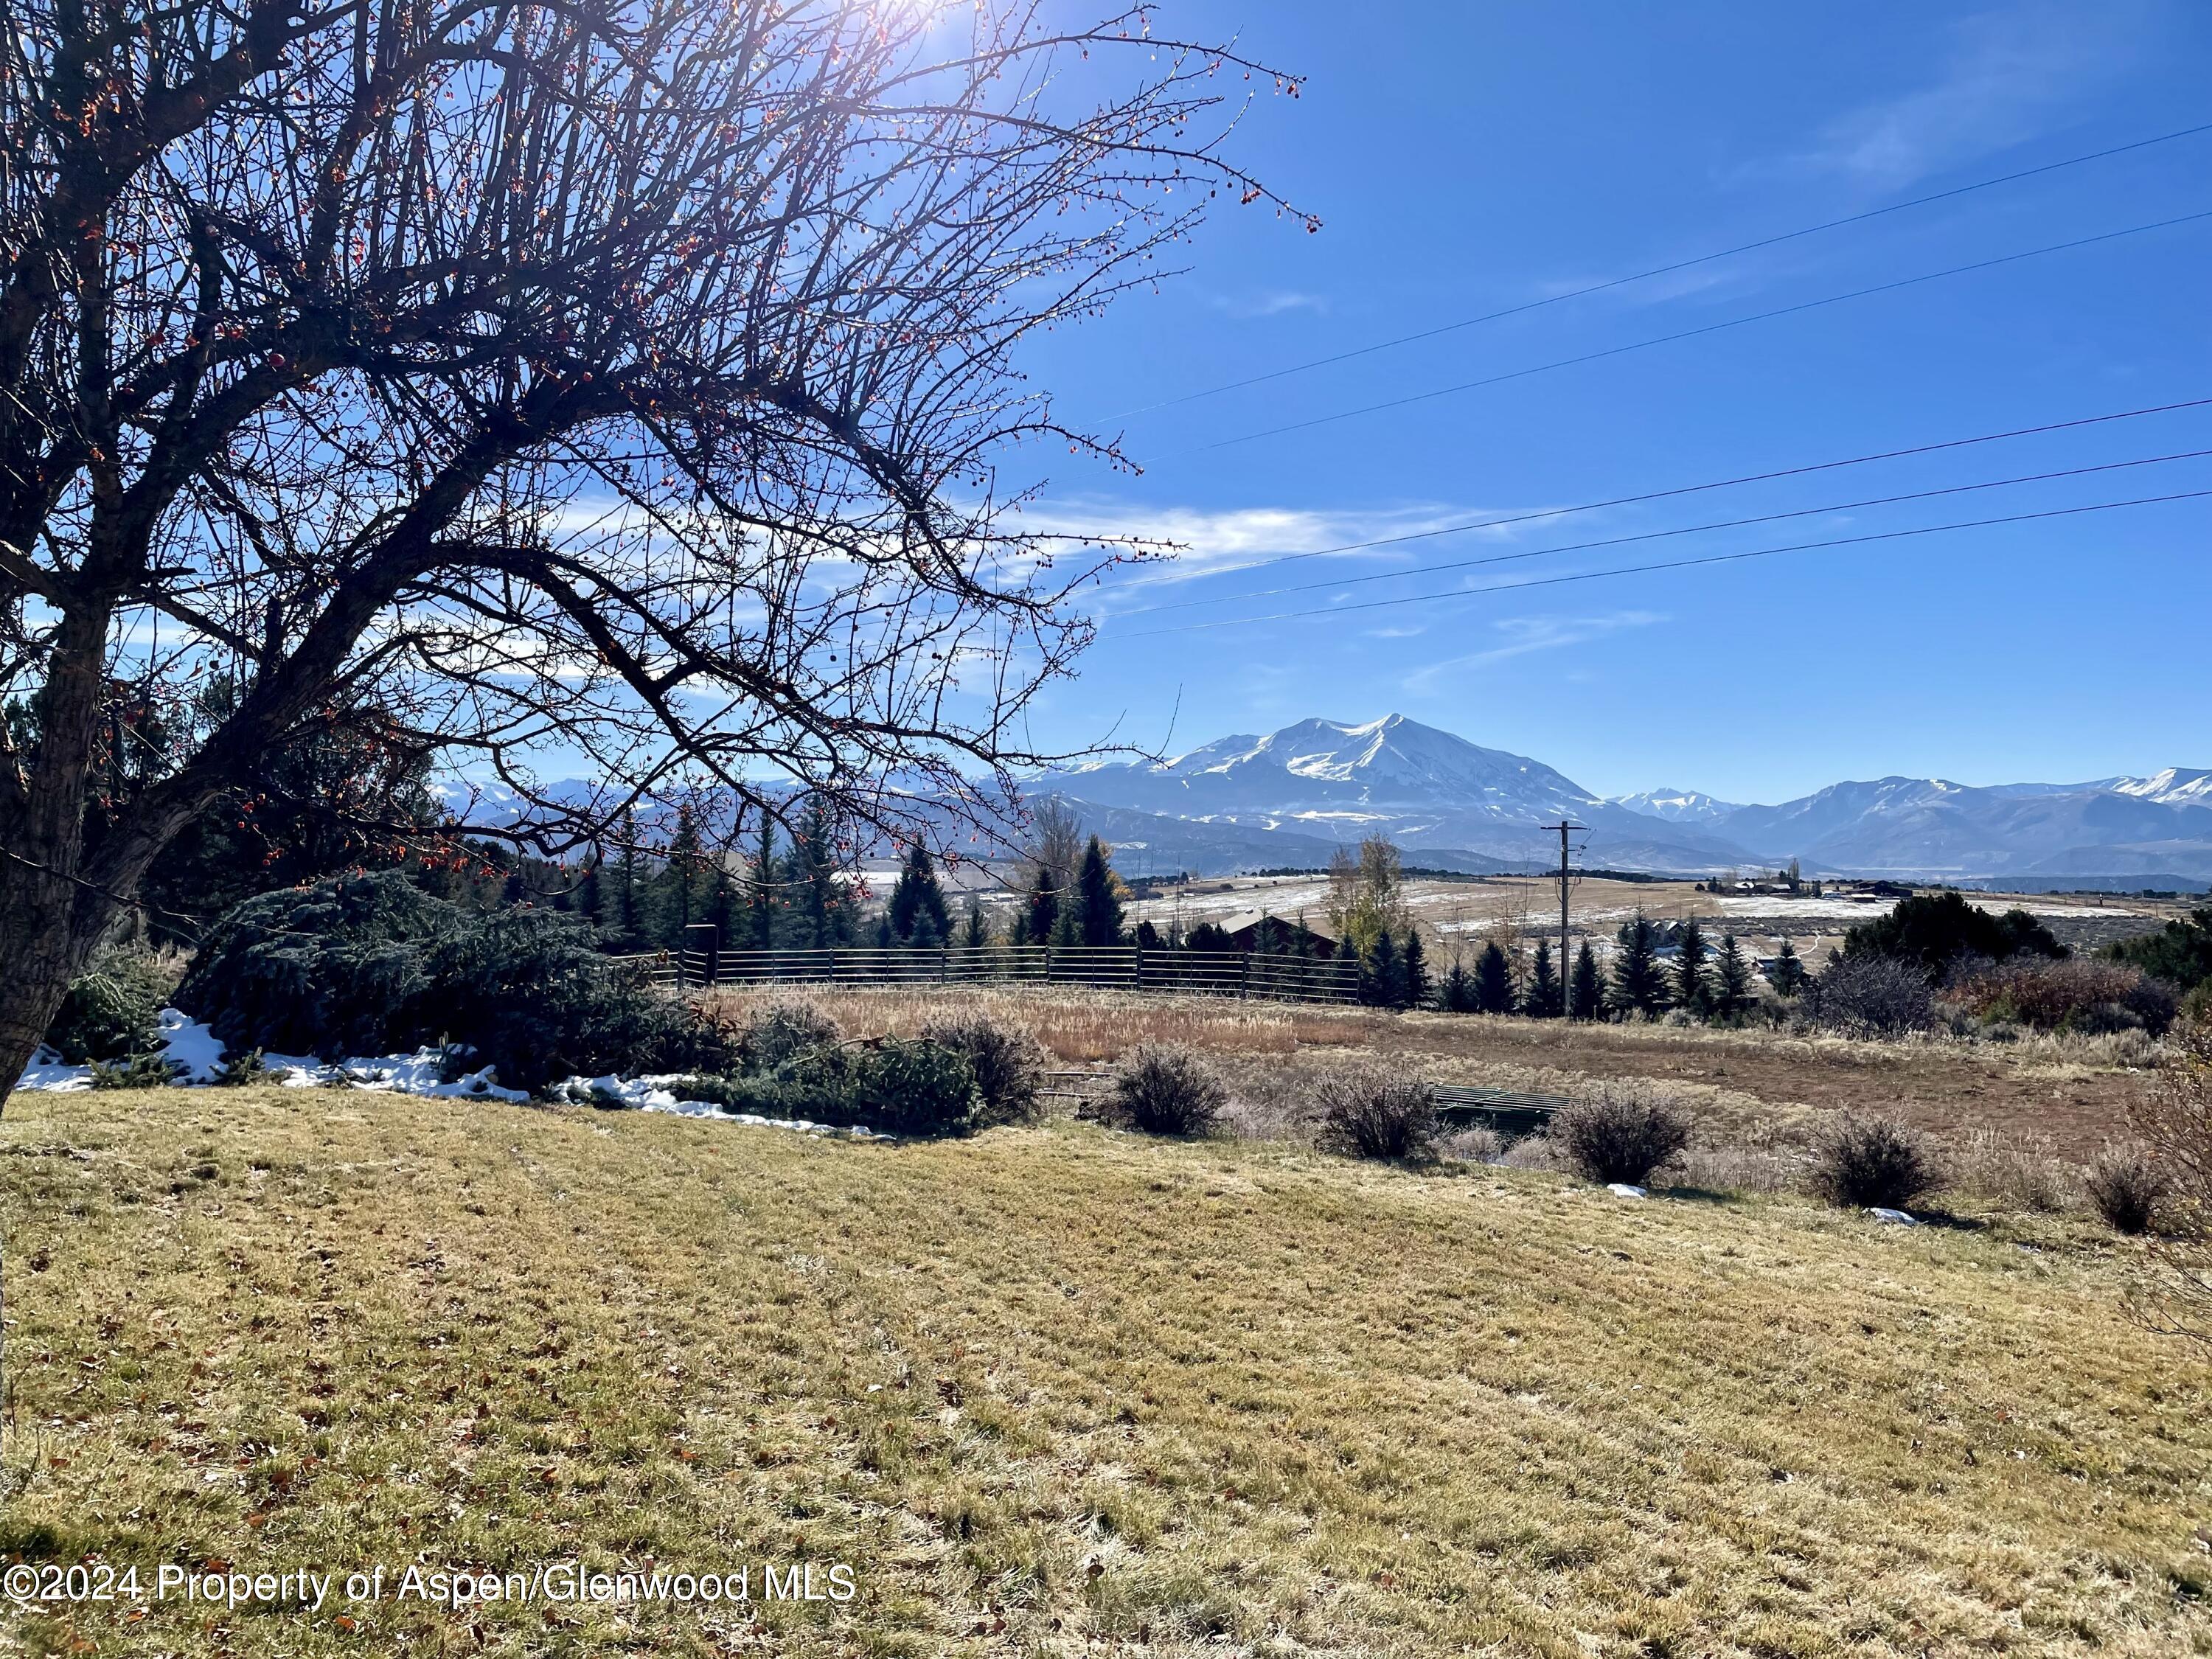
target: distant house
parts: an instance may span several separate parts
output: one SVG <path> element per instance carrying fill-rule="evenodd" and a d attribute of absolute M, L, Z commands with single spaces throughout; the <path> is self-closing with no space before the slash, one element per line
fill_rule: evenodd
<path fill-rule="evenodd" d="M 1225 932 L 1232 949 L 1249 952 L 1267 948 L 1290 954 L 1306 955 L 1319 959 L 1333 959 L 1340 947 L 1340 941 L 1326 925 L 1255 911 L 1246 911 L 1219 918 L 1215 923 Z M 1272 943 L 1262 942 L 1262 927 L 1273 933 Z"/>

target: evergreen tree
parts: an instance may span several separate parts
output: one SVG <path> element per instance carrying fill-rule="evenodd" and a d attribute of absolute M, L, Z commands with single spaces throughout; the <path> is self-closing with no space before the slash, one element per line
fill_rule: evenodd
<path fill-rule="evenodd" d="M 838 878 L 835 824 L 819 796 L 811 796 L 795 833 L 787 866 L 794 883 L 799 919 L 793 930 L 798 943 L 807 948 L 823 949 L 852 942 L 855 935 L 855 908 L 849 890 Z"/>
<path fill-rule="evenodd" d="M 1060 908 L 1059 897 L 1049 866 L 1039 862 L 1035 870 L 1033 884 L 1026 906 L 1026 942 L 1032 945 L 1045 945 L 1052 940 L 1054 927 Z"/>
<path fill-rule="evenodd" d="M 1548 940 L 1540 939 L 1536 949 L 1532 973 L 1524 1000 L 1524 1012 L 1534 1018 L 1555 1018 L 1560 1015 L 1560 984 L 1555 974 Z"/>
<path fill-rule="evenodd" d="M 1808 975 L 1790 940 L 1785 937 L 1782 941 L 1775 963 L 1768 976 L 1777 993 L 1786 998 L 1796 996 L 1804 987 Z"/>
<path fill-rule="evenodd" d="M 775 817 L 763 808 L 760 815 L 759 832 L 750 864 L 745 900 L 747 930 L 750 948 L 767 951 L 775 945 L 776 911 L 782 898 Z"/>
<path fill-rule="evenodd" d="M 1364 960 L 1361 1000 L 1371 1006 L 1395 1007 L 1402 1006 L 1404 985 L 1401 958 L 1393 935 L 1387 929 L 1376 933 Z"/>
<path fill-rule="evenodd" d="M 1494 940 L 1486 942 L 1478 957 L 1474 975 L 1475 1003 L 1479 1012 L 1489 1014 L 1501 1014 L 1511 1012 L 1514 1000 L 1510 965 L 1501 946 Z"/>
<path fill-rule="evenodd" d="M 1613 966 L 1612 1002 L 1619 1010 L 1652 1015 L 1667 1006 L 1668 996 L 1665 978 L 1657 960 L 1656 927 L 1641 910 L 1621 927 L 1617 936 L 1619 946 Z"/>
<path fill-rule="evenodd" d="M 1084 853 L 1076 883 L 1076 909 L 1080 943 L 1088 945 L 1110 945 L 1121 942 L 1122 908 L 1105 846 L 1097 835 L 1091 836 Z"/>
<path fill-rule="evenodd" d="M 616 932 L 622 950 L 634 952 L 645 945 L 642 911 L 643 890 L 637 846 L 636 823 L 634 811 L 626 810 L 623 817 L 621 853 L 616 868 Z"/>
<path fill-rule="evenodd" d="M 1462 962 L 1455 957 L 1440 985 L 1438 994 L 1440 1005 L 1446 1012 L 1469 1013 L 1476 1011 L 1474 984 Z"/>
<path fill-rule="evenodd" d="M 1184 941 L 1185 948 L 1194 952 L 1225 952 L 1234 948 L 1225 930 L 1216 922 L 1204 921 L 1193 927 Z M 1362 1000 L 1366 1000 L 1365 981 L 1363 964 Z"/>
<path fill-rule="evenodd" d="M 655 917 L 656 943 L 665 949 L 682 950 L 685 931 L 693 921 L 701 866 L 701 844 L 696 817 L 688 804 L 678 806 L 676 826 L 659 879 Z"/>
<path fill-rule="evenodd" d="M 889 896 L 886 913 L 895 940 L 925 947 L 939 945 L 948 939 L 951 931 L 949 907 L 927 848 L 918 842 L 911 849 Z"/>
<path fill-rule="evenodd" d="M 1058 905 L 1048 942 L 1054 946 L 1065 948 L 1080 945 L 1085 943 L 1083 912 L 1078 899 L 1072 897 L 1070 902 Z"/>
<path fill-rule="evenodd" d="M 1425 959 L 1425 954 L 1418 927 L 1408 923 L 1402 954 L 1402 973 L 1405 983 L 1405 997 L 1407 1006 L 1420 1007 L 1428 1004 L 1431 989 Z"/>
<path fill-rule="evenodd" d="M 708 861 L 699 920 L 714 927 L 713 946 L 719 952 L 741 948 L 746 944 L 745 894 L 729 868 L 726 854 L 716 854 Z"/>
<path fill-rule="evenodd" d="M 1694 1016 L 1701 1017 L 1710 1012 L 1711 992 L 1706 971 L 1706 961 L 1709 952 L 1699 922 L 1692 916 L 1682 927 L 1675 969 L 1674 998 L 1677 1005 Z"/>
<path fill-rule="evenodd" d="M 1716 1012 L 1724 1018 L 1732 1018 L 1740 1014 L 1750 1000 L 1751 967 L 1733 933 L 1725 934 L 1716 957 L 1713 1001 Z"/>
<path fill-rule="evenodd" d="M 596 848 L 583 869 L 577 884 L 574 896 L 574 908 L 596 927 L 603 924 L 602 909 L 605 902 L 601 878 L 601 857 Z"/>
<path fill-rule="evenodd" d="M 1139 920 L 1134 935 L 1134 941 L 1139 948 L 1147 951 L 1156 951 L 1164 947 L 1164 941 L 1153 922 L 1148 919 Z"/>
<path fill-rule="evenodd" d="M 967 906 L 964 922 L 957 942 L 963 950 L 978 955 L 990 945 L 990 936 L 979 897 L 971 895 Z"/>
<path fill-rule="evenodd" d="M 1570 1018 L 1577 1020 L 1594 1020 L 1601 1015 L 1603 1005 L 1602 983 L 1593 947 L 1586 938 L 1581 945 L 1576 958 L 1570 988 Z"/>

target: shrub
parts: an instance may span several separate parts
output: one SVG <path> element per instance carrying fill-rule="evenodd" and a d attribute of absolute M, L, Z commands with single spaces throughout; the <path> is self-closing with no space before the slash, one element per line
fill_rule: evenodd
<path fill-rule="evenodd" d="M 1955 1184 L 1984 1194 L 2007 1208 L 2054 1214 L 2068 1206 L 2071 1185 L 2069 1167 L 2053 1155 L 2047 1139 L 2032 1133 L 1979 1131 L 1970 1137 L 1955 1173 Z"/>
<path fill-rule="evenodd" d="M 112 1063 L 95 1060 L 91 1063 L 88 1085 L 94 1090 L 137 1090 L 171 1086 L 179 1069 L 162 1054 L 142 1052 Z"/>
<path fill-rule="evenodd" d="M 45 1041 L 69 1064 L 118 1060 L 161 1046 L 155 1018 L 174 988 L 174 975 L 164 970 L 159 959 L 142 949 L 108 945 L 96 954 L 84 973 L 71 981 L 64 1002 L 46 1035 Z"/>
<path fill-rule="evenodd" d="M 2138 1237 L 2150 1231 L 2160 1206 L 2172 1183 L 2142 1146 L 2117 1145 L 2106 1146 L 2087 1169 L 2083 1184 L 2091 1203 L 2107 1224 L 2122 1234 Z"/>
<path fill-rule="evenodd" d="M 1208 1065 L 1192 1050 L 1177 1046 L 1146 1043 L 1136 1048 L 1121 1065 L 1101 1115 L 1108 1121 L 1151 1134 L 1200 1136 L 1212 1130 L 1225 1099 L 1225 1091 Z"/>
<path fill-rule="evenodd" d="M 272 1073 L 262 1050 L 256 1048 L 227 1056 L 216 1067 L 211 1081 L 214 1086 L 249 1086 L 267 1081 Z"/>
<path fill-rule="evenodd" d="M 509 1085 L 532 1089 L 568 1073 L 724 1069 L 735 1060 L 728 1038 L 695 1011 L 657 994 L 627 969 L 597 953 L 590 927 L 576 917 L 535 908 L 475 913 L 421 892 L 398 871 L 337 879 L 249 898 L 219 921 L 177 992 L 178 1006 L 205 1022 L 228 1048 L 312 1054 L 327 1061 L 453 1042 L 468 1046 Z"/>
<path fill-rule="evenodd" d="M 1954 891 L 1905 897 L 1887 915 L 1847 930 L 1844 948 L 1846 957 L 1872 956 L 1917 964 L 1925 980 L 1933 981 L 1960 957 L 1983 957 L 1996 962 L 2025 954 L 2056 958 L 2068 954 L 2049 930 L 2026 911 L 2015 908 L 1996 916 Z"/>
<path fill-rule="evenodd" d="M 1322 1079 L 1314 1092 L 1319 1125 L 1317 1145 L 1325 1152 L 1367 1159 L 1402 1161 L 1427 1156 L 1437 1139 L 1441 1123 L 1428 1087 L 1375 1067 L 1337 1073 Z"/>
<path fill-rule="evenodd" d="M 1810 1182 L 1816 1194 L 1838 1206 L 1856 1208 L 1876 1206 L 1904 1210 L 1916 1199 L 1942 1186 L 1942 1174 L 1924 1139 L 1914 1131 L 1887 1119 L 1847 1115 L 1832 1122 L 1817 1139 Z"/>
<path fill-rule="evenodd" d="M 737 1042 L 738 1063 L 747 1072 L 769 1073 L 811 1050 L 837 1046 L 845 1034 L 834 1018 L 814 1004 L 798 1000 L 769 1002 L 752 1010 Z"/>
<path fill-rule="evenodd" d="M 1594 1094 L 1559 1111 L 1552 1121 L 1549 1136 L 1575 1170 L 1595 1182 L 1644 1185 L 1653 1172 L 1681 1153 L 1688 1140 L 1688 1120 L 1672 1101 L 1644 1085 L 1606 1084 Z"/>
<path fill-rule="evenodd" d="M 921 1037 L 964 1058 L 972 1072 L 981 1104 L 978 1127 L 1035 1121 L 1041 1115 L 1040 1093 L 1048 1064 L 1045 1050 L 1026 1030 L 1002 1024 L 982 1014 L 936 1019 L 922 1028 Z"/>
<path fill-rule="evenodd" d="M 679 1097 L 703 1101 L 727 1111 L 805 1121 L 910 1136 L 958 1134 L 975 1128 L 981 1103 L 973 1072 L 963 1056 L 933 1042 L 886 1039 L 867 1047 L 818 1047 L 803 1051 L 773 1071 L 738 1075 L 695 1075 L 680 1079 L 672 1086 Z"/>
<path fill-rule="evenodd" d="M 1945 994 L 1945 999 L 1982 1019 L 2018 1023 L 2042 1030 L 2063 1030 L 2094 1035 L 2139 1028 L 2160 1036 L 2172 1023 L 2179 1007 L 2172 988 L 2133 966 L 2109 960 L 2017 960 L 1984 967 L 1960 977 Z"/>
<path fill-rule="evenodd" d="M 2212 1024 L 2194 1023 L 2178 1028 L 2172 1054 L 2130 1108 L 2133 1127 L 2154 1164 L 2170 1180 L 2157 1210 L 2162 1237 L 2154 1246 L 2132 1311 L 2149 1329 L 2212 1346 Z"/>
<path fill-rule="evenodd" d="M 981 1101 L 974 1073 L 964 1056 L 931 1041 L 886 1041 L 875 1049 L 860 1073 L 860 1109 L 863 1120 L 879 1130 L 909 1135 L 963 1134 L 975 1128 Z"/>
<path fill-rule="evenodd" d="M 1917 965 L 1877 955 L 1858 955 L 1838 959 L 1808 985 L 1801 1000 L 1806 1017 L 1816 1024 L 1847 1036 L 1893 1037 L 1929 1029 L 1934 1023 L 1933 999 L 1926 978 Z"/>
<path fill-rule="evenodd" d="M 2212 985 L 2212 904 L 2197 907 L 2187 919 L 2170 920 L 2158 933 L 2117 943 L 2108 949 L 2107 955 L 2116 960 L 2129 963 L 2186 991 Z"/>

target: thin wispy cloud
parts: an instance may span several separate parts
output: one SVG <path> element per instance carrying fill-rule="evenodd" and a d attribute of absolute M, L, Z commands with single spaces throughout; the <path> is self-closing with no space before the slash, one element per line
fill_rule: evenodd
<path fill-rule="evenodd" d="M 1071 538 L 1123 538 L 1174 548 L 1171 555 L 1118 572 L 1097 591 L 1094 600 L 1110 611 L 1118 600 L 1147 605 L 1159 599 L 1160 586 L 1184 583 L 1287 555 L 1313 555 L 1334 548 L 1442 531 L 1453 526 L 1539 509 L 1426 503 L 1364 509 L 1328 510 L 1261 507 L 1210 510 L 1189 507 L 1141 507 L 1124 503 L 1068 501 L 1032 507 L 1006 522 L 1006 528 Z M 1414 562 L 1436 556 L 1438 546 L 1510 542 L 1543 526 L 1492 526 L 1444 543 L 1422 540 L 1359 549 L 1337 556 L 1364 562 Z"/>
<path fill-rule="evenodd" d="M 2132 4 L 2082 5 L 2045 3 L 2008 8 L 1966 18 L 1951 26 L 1942 71 L 1932 82 L 1897 96 L 1853 110 L 1828 125 L 1814 147 L 1777 167 L 1754 171 L 1836 174 L 1871 189 L 1892 190 L 2009 147 L 2045 131 L 2105 91 L 2138 59 L 2147 43 L 2146 8 Z"/>
<path fill-rule="evenodd" d="M 1401 688 L 1408 693 L 1425 694 L 1438 690 L 1444 679 L 1533 653 L 1565 648 L 1629 630 L 1660 624 L 1670 620 L 1666 614 L 1635 609 L 1586 616 L 1533 616 L 1498 619 L 1488 630 L 1496 643 L 1421 666 L 1403 678 Z"/>
<path fill-rule="evenodd" d="M 1212 308 L 1238 319 L 1266 319 L 1298 312 L 1324 314 L 1331 308 L 1326 295 L 1290 289 L 1267 289 L 1245 294 L 1216 293 L 1207 297 Z"/>

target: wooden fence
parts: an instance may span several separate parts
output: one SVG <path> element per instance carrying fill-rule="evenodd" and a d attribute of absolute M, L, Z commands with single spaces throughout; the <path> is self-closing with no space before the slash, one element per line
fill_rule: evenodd
<path fill-rule="evenodd" d="M 784 950 L 715 950 L 712 945 L 620 958 L 634 965 L 652 982 L 679 992 L 711 987 L 791 983 L 873 988 L 969 984 L 1064 984 L 1116 989 L 1283 1000 L 1350 1002 L 1358 1000 L 1358 975 L 1356 963 L 1235 951 L 1202 951 L 1123 946 L 994 945 L 975 947 L 951 945 L 924 948 L 861 946 Z"/>

